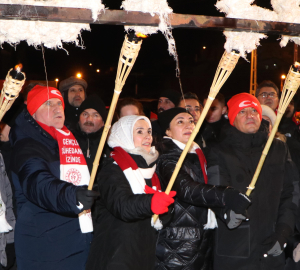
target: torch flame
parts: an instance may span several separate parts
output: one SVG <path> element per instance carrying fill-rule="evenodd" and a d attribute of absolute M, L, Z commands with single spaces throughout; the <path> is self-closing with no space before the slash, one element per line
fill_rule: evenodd
<path fill-rule="evenodd" d="M 136 33 L 136 36 L 142 38 L 147 38 L 147 35 L 144 34 L 139 32 L 140 33 Z"/>
<path fill-rule="evenodd" d="M 21 70 L 23 66 L 22 64 L 17 64 L 19 65 L 16 65 L 14 69 L 18 72 L 21 72 Z"/>

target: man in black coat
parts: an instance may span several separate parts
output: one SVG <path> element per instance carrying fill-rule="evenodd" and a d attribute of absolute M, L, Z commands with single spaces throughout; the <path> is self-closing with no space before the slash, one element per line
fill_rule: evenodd
<path fill-rule="evenodd" d="M 83 186 L 89 182 L 89 173 L 82 154 L 74 137 L 64 126 L 63 98 L 57 89 L 50 87 L 36 85 L 28 94 L 27 107 L 17 118 L 10 132 L 10 138 L 13 148 L 11 163 L 11 172 L 14 185 L 18 216 L 15 233 L 15 244 L 18 269 L 30 269 L 59 270 L 71 269 L 84 270 L 90 244 L 92 236 L 90 232 L 82 233 L 83 227 L 80 222 L 78 216 L 82 211 L 90 209 L 94 200 L 99 194 L 88 190 Z"/>
<path fill-rule="evenodd" d="M 65 115 L 65 126 L 66 126 L 70 129 L 74 128 L 75 127 L 77 122 L 78 122 L 79 113 L 78 111 L 80 106 L 85 99 L 86 97 L 86 90 L 88 85 L 86 81 L 83 79 L 72 76 L 60 82 L 59 87 L 59 89 L 61 93 L 64 98 L 65 107 L 64 111 Z"/>
<path fill-rule="evenodd" d="M 107 115 L 106 108 L 104 102 L 96 95 L 91 95 L 84 100 L 78 110 L 79 120 L 76 126 L 76 128 L 71 130 L 79 144 L 87 163 L 90 173 L 91 173 L 94 161 L 102 134 Z M 109 156 L 109 149 L 107 145 L 103 150 L 103 155 Z"/>
<path fill-rule="evenodd" d="M 248 270 L 269 269 L 275 270 L 283 269 L 285 261 L 283 250 L 286 245 L 287 238 L 293 232 L 298 199 L 294 191 L 293 182 L 298 181 L 298 175 L 290 156 L 286 144 L 279 140 L 274 139 L 259 176 L 255 187 L 250 196 L 252 203 L 248 209 L 250 221 L 242 221 L 238 228 L 231 230 L 219 219 L 215 239 L 214 269 L 231 269 Z M 224 138 L 210 153 L 208 160 L 208 178 L 210 184 L 225 185 L 230 185 L 245 193 L 252 179 L 269 134 L 261 124 L 262 118 L 262 109 L 257 99 L 249 94 L 243 93 L 233 96 L 228 103 L 229 111 L 228 115 L 231 126 L 226 129 Z"/>

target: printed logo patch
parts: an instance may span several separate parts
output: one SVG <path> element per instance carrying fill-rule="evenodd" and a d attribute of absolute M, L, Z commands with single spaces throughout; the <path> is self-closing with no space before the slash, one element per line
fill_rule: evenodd
<path fill-rule="evenodd" d="M 74 168 L 69 169 L 66 173 L 66 177 L 65 180 L 75 185 L 78 185 L 81 181 L 82 176 L 81 175 L 80 171 Z"/>
<path fill-rule="evenodd" d="M 258 106 L 257 103 L 256 103 L 252 101 L 246 100 L 247 101 L 242 101 L 239 105 L 240 109 L 242 107 L 250 107 L 248 106 L 254 105 L 256 108 Z"/>
<path fill-rule="evenodd" d="M 60 97 L 62 97 L 59 91 L 57 90 L 51 90 L 51 93 Z"/>

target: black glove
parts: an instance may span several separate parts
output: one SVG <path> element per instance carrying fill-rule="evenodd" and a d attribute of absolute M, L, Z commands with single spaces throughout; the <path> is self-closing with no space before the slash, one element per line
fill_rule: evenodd
<path fill-rule="evenodd" d="M 239 191 L 229 187 L 224 192 L 224 203 L 227 209 L 231 209 L 232 210 L 237 214 L 241 214 L 246 215 L 246 210 L 249 206 L 251 203 L 250 199 L 245 195 L 239 192 Z"/>
<path fill-rule="evenodd" d="M 233 211 L 231 210 L 229 210 L 225 213 L 224 218 L 225 220 L 228 228 L 231 229 L 233 229 L 237 227 L 241 224 L 243 220 L 246 220 L 246 216 L 245 216 L 241 214 L 237 214 Z"/>
<path fill-rule="evenodd" d="M 264 257 L 266 257 L 266 253 L 268 255 L 275 256 L 279 256 L 283 251 L 286 246 L 287 239 L 288 237 L 292 232 L 292 231 L 288 225 L 282 224 L 278 224 L 276 227 L 276 231 L 263 242 L 262 245 L 266 247 L 265 248 Z"/>
<path fill-rule="evenodd" d="M 86 187 L 82 187 L 76 190 L 76 198 L 78 202 L 78 206 L 80 202 L 83 206 L 82 210 L 86 210 L 91 209 L 95 199 L 100 196 L 100 193 L 92 190 L 88 190 Z"/>

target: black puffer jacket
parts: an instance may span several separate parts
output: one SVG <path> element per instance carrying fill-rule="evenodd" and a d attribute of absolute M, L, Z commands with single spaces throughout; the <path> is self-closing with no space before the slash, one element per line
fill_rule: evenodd
<path fill-rule="evenodd" d="M 97 218 L 94 224 L 94 235 L 86 268 L 88 270 L 153 270 L 155 265 L 155 249 L 157 238 L 157 231 L 151 225 L 151 218 L 153 214 L 151 210 L 151 202 L 153 195 L 147 194 L 133 194 L 129 183 L 120 167 L 114 163 L 114 159 L 108 158 L 105 163 L 97 178 L 99 190 L 101 194 L 100 202 L 97 206 Z M 140 168 L 151 168 L 154 164 L 148 165 L 142 156 L 130 154 Z M 151 181 L 146 180 L 146 184 L 151 186 Z"/>
<path fill-rule="evenodd" d="M 293 181 L 297 181 L 297 172 L 290 158 L 286 144 L 281 141 L 274 139 L 254 189 L 250 196 L 252 203 L 248 209 L 250 221 L 244 222 L 236 229 L 229 230 L 223 222 L 218 222 L 215 239 L 214 269 L 230 270 L 234 269 L 245 270 L 258 270 L 262 269 L 279 270 L 284 269 L 285 258 L 283 252 L 280 256 L 272 257 L 274 256 L 262 257 L 280 238 L 285 238 L 294 229 L 294 217 L 296 210 L 297 199 L 293 194 L 294 190 L 293 185 Z M 211 151 L 211 156 L 207 157 L 208 165 L 208 180 L 211 184 L 222 185 L 229 185 L 234 187 L 245 193 L 251 181 L 268 137 L 268 134 L 261 128 L 256 134 L 244 134 L 231 125 L 226 131 L 224 135 L 224 140 Z M 275 237 L 268 243 L 264 243 L 268 237 Z"/>
<path fill-rule="evenodd" d="M 210 269 L 212 260 L 211 256 L 212 246 L 212 230 L 204 230 L 203 228 L 207 221 L 207 217 L 208 207 L 224 207 L 223 198 L 225 187 L 217 187 L 205 184 L 203 175 L 197 154 L 192 153 L 188 153 L 177 177 L 173 188 L 177 193 L 174 205 L 174 215 L 168 227 L 160 231 L 156 254 L 158 260 L 156 269 Z M 162 189 L 165 190 L 167 186 L 182 151 L 171 139 L 164 138 L 160 149 L 159 150 L 161 154 L 158 160 L 157 167 L 157 173 L 162 185 Z"/>

